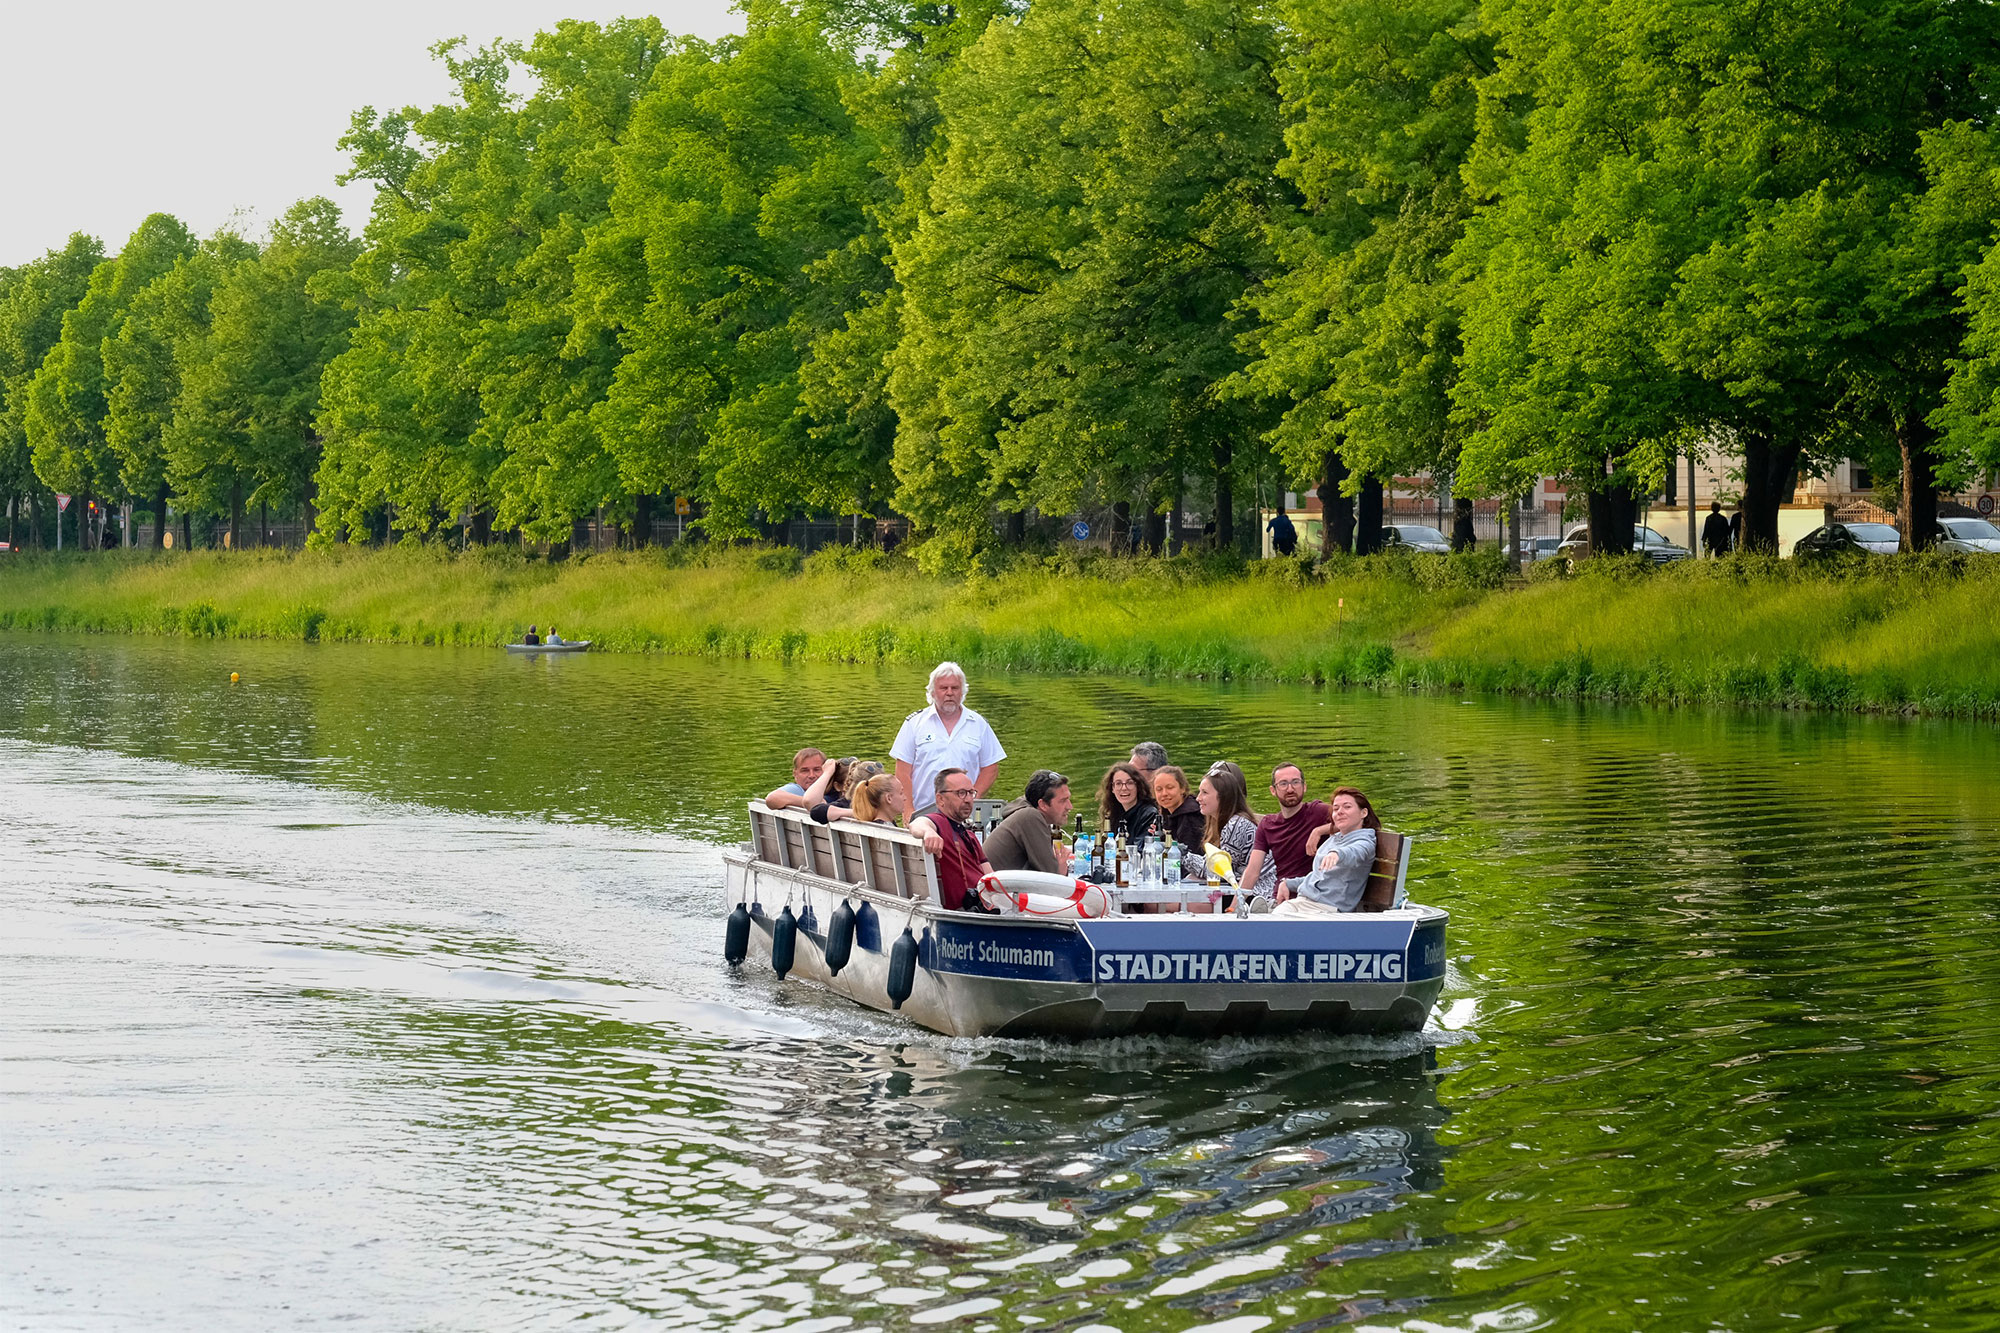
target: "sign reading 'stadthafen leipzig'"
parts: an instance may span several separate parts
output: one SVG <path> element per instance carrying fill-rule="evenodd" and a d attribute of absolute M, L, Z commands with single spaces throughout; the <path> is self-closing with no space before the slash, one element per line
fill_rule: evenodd
<path fill-rule="evenodd" d="M 1356 952 L 1166 951 L 1098 952 L 1096 981 L 1102 983 L 1146 981 L 1264 983 L 1404 981 L 1404 955 L 1401 950 Z"/>

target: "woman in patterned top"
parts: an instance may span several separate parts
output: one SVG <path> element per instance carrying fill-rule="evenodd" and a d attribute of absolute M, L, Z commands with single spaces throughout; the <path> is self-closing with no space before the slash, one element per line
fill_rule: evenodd
<path fill-rule="evenodd" d="M 1198 790 L 1198 801 L 1204 816 L 1204 840 L 1229 854 L 1233 871 L 1240 875 L 1249 859 L 1256 831 L 1257 815 L 1248 805 L 1245 783 L 1240 771 L 1233 764 L 1217 763 L 1203 779 Z M 1270 896 L 1275 888 L 1276 870 L 1274 862 L 1267 857 L 1256 885 L 1244 887 L 1253 893 Z"/>

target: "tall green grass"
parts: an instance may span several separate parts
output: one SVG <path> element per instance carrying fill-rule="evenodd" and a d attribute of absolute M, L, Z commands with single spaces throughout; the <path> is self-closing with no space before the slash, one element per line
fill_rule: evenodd
<path fill-rule="evenodd" d="M 1605 561 L 1574 577 L 1507 584 L 1494 557 L 1344 561 L 1323 568 L 1296 561 L 1023 559 L 953 580 L 926 576 L 909 561 L 834 548 L 802 561 L 792 551 L 690 548 L 544 562 L 509 551 L 343 550 L 320 553 L 127 553 L 13 557 L 0 567 L 0 628 L 498 647 L 535 622 L 611 650 L 851 662 L 929 663 L 942 658 L 1019 670 L 1259 679 L 1668 702 L 1732 702 L 2000 718 L 2000 634 L 1994 613 L 2000 562 L 1906 557 L 1828 565 L 1743 559 L 1646 571 Z"/>

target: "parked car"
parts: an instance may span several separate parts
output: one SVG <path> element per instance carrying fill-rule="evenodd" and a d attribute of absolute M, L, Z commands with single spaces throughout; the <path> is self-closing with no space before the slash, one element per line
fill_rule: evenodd
<path fill-rule="evenodd" d="M 1691 558 L 1691 551 L 1674 543 L 1646 525 L 1634 524 L 1634 553 L 1646 555 L 1657 565 Z M 1589 557 L 1590 551 L 1588 527 L 1584 525 L 1572 529 L 1557 548 L 1557 554 L 1571 562 Z"/>
<path fill-rule="evenodd" d="M 1401 548 L 1426 553 L 1449 554 L 1451 544 L 1441 531 L 1434 527 L 1420 525 L 1403 524 L 1385 526 L 1382 530 L 1383 550 Z"/>
<path fill-rule="evenodd" d="M 1522 542 L 1522 557 L 1524 563 L 1536 563 L 1555 557 L 1563 539 L 1557 534 L 1524 538 Z"/>
<path fill-rule="evenodd" d="M 1952 517 L 1939 519 L 1940 535 L 1938 543 L 1939 549 L 1962 553 L 2000 554 L 2000 527 L 1985 519 L 1973 517 Z"/>
<path fill-rule="evenodd" d="M 1861 522 L 1847 524 L 1831 523 L 1815 529 L 1799 539 L 1793 546 L 1793 555 L 1811 555 L 1847 552 L 1862 552 L 1876 554 L 1893 554 L 1901 549 L 1901 535 L 1894 526 L 1879 523 Z"/>

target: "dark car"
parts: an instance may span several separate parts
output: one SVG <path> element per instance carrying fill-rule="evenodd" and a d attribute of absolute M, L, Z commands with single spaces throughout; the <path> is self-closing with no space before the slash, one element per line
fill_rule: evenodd
<path fill-rule="evenodd" d="M 1382 530 L 1383 550 L 1401 548 L 1422 553 L 1448 554 L 1450 550 L 1449 541 L 1439 529 L 1424 525 L 1401 524 L 1385 526 Z"/>

